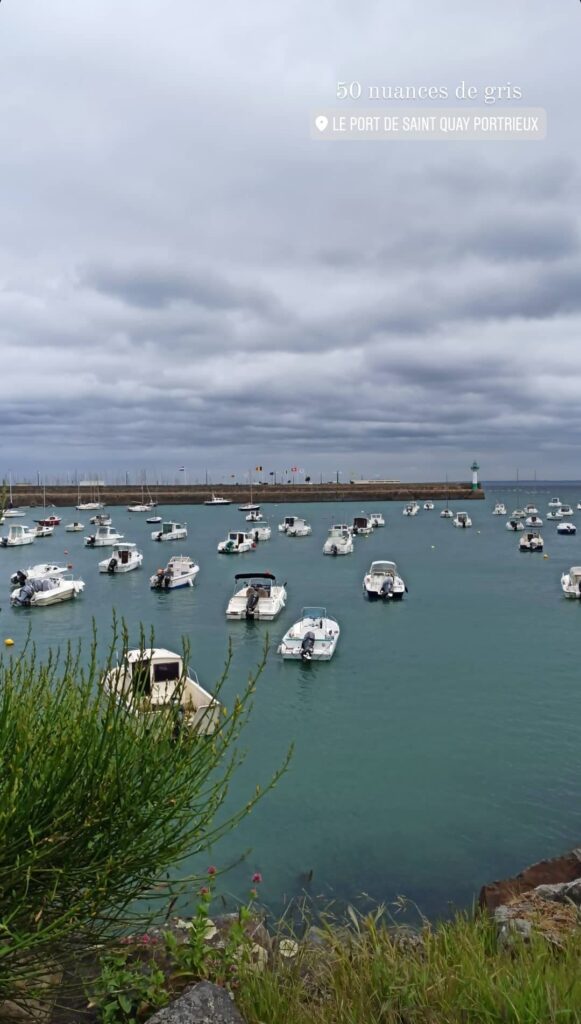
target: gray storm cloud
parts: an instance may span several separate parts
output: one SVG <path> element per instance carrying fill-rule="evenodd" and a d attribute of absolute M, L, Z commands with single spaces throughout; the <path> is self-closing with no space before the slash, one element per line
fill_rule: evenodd
<path fill-rule="evenodd" d="M 489 477 L 513 474 L 516 460 L 549 476 L 578 476 L 581 303 L 578 200 L 581 177 L 575 122 L 580 4 L 546 5 L 545 0 L 493 0 L 481 11 L 456 0 L 437 7 L 425 0 L 353 5 L 339 0 L 281 6 L 259 0 L 208 6 L 186 0 L 88 4 L 13 2 L 0 6 L 0 395 L 1 471 L 63 473 L 83 465 L 114 474 L 126 468 L 186 464 L 194 475 L 209 465 L 225 475 L 253 464 L 308 464 L 316 473 L 336 466 L 384 476 L 465 474 L 467 459 L 477 455 Z M 477 85 L 519 83 L 527 106 L 546 106 L 550 131 L 545 143 L 323 143 L 309 138 L 312 113 L 336 105 L 337 81 L 453 85 L 464 78 Z"/>

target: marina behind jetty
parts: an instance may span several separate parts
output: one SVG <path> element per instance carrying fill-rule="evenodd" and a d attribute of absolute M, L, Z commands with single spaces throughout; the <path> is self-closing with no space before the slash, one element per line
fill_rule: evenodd
<path fill-rule="evenodd" d="M 193 485 L 173 484 L 150 484 L 147 489 L 152 499 L 161 504 L 191 505 L 202 504 L 213 496 L 227 498 L 235 504 L 253 501 L 260 504 L 353 501 L 378 502 L 383 501 L 448 500 L 453 503 L 485 499 L 485 494 L 480 485 L 474 490 L 470 482 L 411 482 L 356 481 L 352 483 L 300 483 L 278 484 L 254 483 L 252 488 L 247 484 L 197 484 Z M 70 485 L 39 486 L 28 484 L 14 484 L 12 488 L 12 502 L 14 506 L 24 505 L 37 506 L 47 505 L 76 506 L 81 501 L 89 500 L 88 489 Z M 140 500 L 141 485 L 115 485 L 99 487 L 99 498 L 107 505 L 127 505 Z"/>

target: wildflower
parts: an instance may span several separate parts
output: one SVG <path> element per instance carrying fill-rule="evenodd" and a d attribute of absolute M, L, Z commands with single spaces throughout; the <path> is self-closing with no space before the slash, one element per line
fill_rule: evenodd
<path fill-rule="evenodd" d="M 208 887 L 204 886 L 199 889 L 199 895 L 204 896 L 208 895 L 210 891 Z"/>
<path fill-rule="evenodd" d="M 252 899 L 256 899 L 258 897 L 258 893 L 256 889 L 251 889 L 250 892 L 250 896 Z"/>
<path fill-rule="evenodd" d="M 252 877 L 252 882 L 255 883 L 260 884 L 263 880 L 262 876 L 260 872 L 255 872 Z"/>
<path fill-rule="evenodd" d="M 211 876 L 216 875 L 217 871 L 216 867 L 212 865 L 207 870 L 207 874 Z"/>

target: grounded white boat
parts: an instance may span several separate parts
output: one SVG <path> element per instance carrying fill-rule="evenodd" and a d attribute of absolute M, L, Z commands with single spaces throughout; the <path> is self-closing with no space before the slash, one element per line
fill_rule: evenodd
<path fill-rule="evenodd" d="M 393 599 L 401 599 L 407 589 L 405 584 L 399 573 L 396 563 L 392 561 L 373 561 L 363 581 L 363 588 L 370 598 Z"/>
<path fill-rule="evenodd" d="M 507 521 L 506 526 L 507 530 L 517 531 L 521 531 L 525 529 L 524 525 L 522 521 L 517 519 L 512 518 Z"/>
<path fill-rule="evenodd" d="M 286 531 L 288 537 L 304 537 L 312 534 L 312 526 L 306 522 L 306 520 L 300 517 L 296 517 L 294 522 Z"/>
<path fill-rule="evenodd" d="M 83 592 L 85 585 L 83 581 L 65 577 L 47 577 L 28 577 L 25 583 L 13 591 L 10 597 L 11 605 L 27 607 L 42 607 L 59 603 L 76 598 Z"/>
<path fill-rule="evenodd" d="M 123 540 L 124 536 L 117 531 L 117 529 L 109 525 L 99 525 L 94 534 L 85 538 L 85 546 L 90 547 L 96 547 L 111 546 Z"/>
<path fill-rule="evenodd" d="M 278 525 L 279 532 L 287 533 L 289 527 L 293 526 L 298 516 L 291 515 L 285 517 L 283 521 Z"/>
<path fill-rule="evenodd" d="M 71 566 L 62 566 L 52 563 L 42 563 L 29 567 L 25 570 L 18 570 L 10 576 L 11 585 L 22 587 L 28 578 L 43 578 L 47 577 L 56 578 L 66 576 L 70 571 Z"/>
<path fill-rule="evenodd" d="M 94 516 L 90 518 L 89 522 L 93 525 L 102 526 L 110 526 L 112 522 L 111 516 L 107 513 L 102 513 Z"/>
<path fill-rule="evenodd" d="M 219 726 L 221 705 L 213 696 L 202 688 L 195 673 L 183 666 L 183 658 L 165 648 L 129 650 L 121 665 L 107 673 L 102 680 L 105 691 L 122 703 L 133 713 L 149 715 L 174 708 L 176 712 L 176 728 L 203 734 L 212 734 Z"/>
<path fill-rule="evenodd" d="M 381 513 L 370 513 L 370 517 L 372 524 L 373 528 L 381 527 L 385 527 L 385 519 Z"/>
<path fill-rule="evenodd" d="M 527 531 L 519 541 L 519 550 L 527 552 L 539 552 L 543 550 L 544 546 L 544 542 L 542 536 L 536 531 Z"/>
<path fill-rule="evenodd" d="M 528 516 L 525 521 L 525 526 L 528 527 L 539 528 L 543 526 L 543 521 L 538 515 L 534 514 Z"/>
<path fill-rule="evenodd" d="M 416 516 L 420 510 L 420 506 L 416 501 L 408 503 L 403 507 L 402 514 L 405 516 Z"/>
<path fill-rule="evenodd" d="M 562 513 L 559 509 L 555 509 L 550 512 L 546 515 L 547 520 L 554 521 L 559 521 L 563 519 Z"/>
<path fill-rule="evenodd" d="M 277 584 L 275 575 L 268 573 L 240 573 L 235 575 L 235 591 L 227 606 L 226 617 L 231 619 L 274 620 L 285 606 L 287 594 L 284 584 Z"/>
<path fill-rule="evenodd" d="M 114 544 L 111 556 L 99 562 L 99 571 L 103 573 L 114 574 L 126 573 L 133 570 L 141 567 L 143 560 L 143 554 L 137 550 L 136 543 L 122 542 Z"/>
<path fill-rule="evenodd" d="M 561 506 L 561 502 L 559 498 L 557 497 L 553 497 L 548 503 L 548 507 L 553 508 L 560 508 Z"/>
<path fill-rule="evenodd" d="M 533 505 L 535 504 L 530 503 L 525 506 L 525 512 L 527 516 L 537 515 L 538 513 L 538 508 Z"/>
<path fill-rule="evenodd" d="M 213 492 L 211 498 L 204 501 L 204 505 L 209 506 L 231 505 L 231 500 L 223 497 L 216 496 Z"/>
<path fill-rule="evenodd" d="M 263 516 L 259 508 L 248 513 L 245 518 L 247 522 L 253 523 L 262 521 Z"/>
<path fill-rule="evenodd" d="M 453 526 L 461 528 L 467 528 L 472 526 L 472 521 L 466 512 L 458 512 L 453 520 Z"/>
<path fill-rule="evenodd" d="M 435 506 L 433 502 L 429 500 L 425 502 L 423 506 L 424 510 L 434 510 Z"/>
<path fill-rule="evenodd" d="M 323 554 L 332 556 L 345 555 L 353 552 L 354 548 L 352 535 L 348 527 L 343 525 L 333 525 L 325 542 L 323 548 Z"/>
<path fill-rule="evenodd" d="M 16 524 L 9 527 L 8 535 L 0 538 L 0 544 L 4 547 L 21 546 L 31 544 L 36 540 L 36 533 L 34 529 L 31 529 L 21 524 Z"/>
<path fill-rule="evenodd" d="M 308 607 L 303 609 L 300 620 L 293 625 L 284 636 L 278 648 L 278 652 L 284 659 L 293 659 L 308 662 L 319 660 L 330 660 L 335 651 L 340 634 L 340 628 L 337 622 L 328 616 L 325 607 Z"/>
<path fill-rule="evenodd" d="M 85 528 L 83 523 L 77 522 L 72 523 L 65 526 L 65 532 L 82 532 Z"/>
<path fill-rule="evenodd" d="M 177 523 L 172 521 L 168 522 L 163 522 L 161 530 L 155 530 L 151 532 L 151 539 L 160 542 L 180 540 L 187 538 L 188 532 L 186 525 Z"/>
<path fill-rule="evenodd" d="M 36 538 L 43 538 L 51 536 L 54 534 L 54 526 L 48 526 L 38 524 L 34 530 Z"/>
<path fill-rule="evenodd" d="M 454 511 L 450 510 L 448 506 L 446 506 L 440 513 L 440 518 L 453 519 L 454 517 Z"/>
<path fill-rule="evenodd" d="M 562 575 L 561 580 L 561 585 L 564 593 L 567 597 L 574 598 L 581 598 L 581 567 L 571 567 L 568 573 Z"/>
<path fill-rule="evenodd" d="M 353 535 L 368 536 L 373 532 L 373 524 L 370 517 L 364 514 L 354 517 L 351 531 Z"/>
<path fill-rule="evenodd" d="M 252 527 L 247 531 L 255 542 L 270 540 L 272 532 L 269 523 L 262 523 Z"/>
<path fill-rule="evenodd" d="M 168 590 L 194 586 L 195 580 L 199 572 L 199 567 L 188 555 L 178 555 L 171 558 L 164 569 L 160 568 L 150 579 L 150 584 L 153 589 Z"/>
<path fill-rule="evenodd" d="M 496 516 L 506 516 L 507 514 L 506 507 L 504 503 L 497 502 L 494 507 L 492 514 Z"/>
<path fill-rule="evenodd" d="M 559 511 L 563 517 L 571 517 L 574 515 L 574 511 L 571 506 L 566 504 L 562 504 Z"/>
<path fill-rule="evenodd" d="M 221 553 L 233 554 L 246 552 L 256 548 L 256 543 L 251 534 L 241 531 L 231 531 L 226 539 L 218 544 L 217 551 Z"/>
<path fill-rule="evenodd" d="M 557 527 L 557 533 L 563 535 L 574 535 L 577 533 L 575 524 L 568 522 L 560 522 Z"/>

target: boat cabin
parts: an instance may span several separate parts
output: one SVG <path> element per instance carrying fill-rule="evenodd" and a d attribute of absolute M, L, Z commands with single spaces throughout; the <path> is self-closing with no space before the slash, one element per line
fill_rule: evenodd
<path fill-rule="evenodd" d="M 129 563 L 136 552 L 136 543 L 116 543 L 113 547 L 112 557 L 116 558 L 122 566 Z"/>
<path fill-rule="evenodd" d="M 388 575 L 395 576 L 397 573 L 397 565 L 392 561 L 375 561 L 370 564 L 369 575 Z"/>

